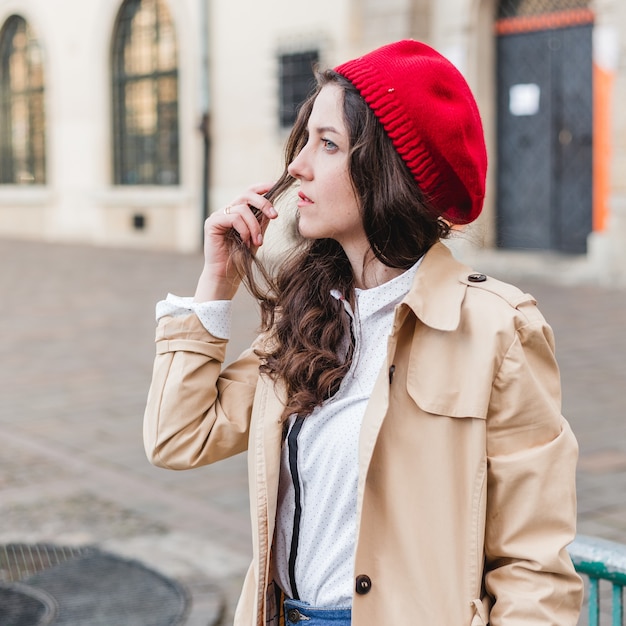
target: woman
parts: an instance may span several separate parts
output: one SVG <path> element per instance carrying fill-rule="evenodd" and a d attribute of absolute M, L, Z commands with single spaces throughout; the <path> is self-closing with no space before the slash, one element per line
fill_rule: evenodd
<path fill-rule="evenodd" d="M 465 80 L 445 58 L 420 42 L 402 40 L 320 75 L 318 89 L 302 108 L 287 146 L 286 171 L 276 185 L 255 186 L 205 222 L 205 263 L 193 301 L 172 296 L 158 305 L 157 358 L 145 416 L 145 446 L 152 463 L 177 470 L 200 466 L 248 449 L 254 557 L 235 616 L 236 625 L 290 624 L 375 626 L 404 623 L 444 626 L 576 624 L 583 589 L 565 548 L 575 535 L 575 485 L 576 441 L 560 411 L 560 387 L 551 331 L 529 295 L 459 264 L 441 242 L 452 224 L 470 223 L 482 210 L 486 169 L 485 145 L 478 110 Z M 274 277 L 254 278 L 253 260 L 268 223 L 278 217 L 273 201 L 295 183 L 297 187 L 298 229 L 303 240 Z M 243 275 L 261 304 L 263 332 L 254 346 L 229 367 L 222 368 L 228 333 L 228 307 Z"/>

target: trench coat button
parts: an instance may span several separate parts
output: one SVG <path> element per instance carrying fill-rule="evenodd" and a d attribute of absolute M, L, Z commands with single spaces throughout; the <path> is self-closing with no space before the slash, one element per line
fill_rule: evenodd
<path fill-rule="evenodd" d="M 301 616 L 300 612 L 296 609 L 290 609 L 287 614 L 287 618 L 289 622 L 296 623 L 300 622 Z"/>
<path fill-rule="evenodd" d="M 362 595 L 367 594 L 371 590 L 372 584 L 371 579 L 366 575 L 359 575 L 356 579 L 356 593 Z"/>
<path fill-rule="evenodd" d="M 475 273 L 468 275 L 467 279 L 471 282 L 475 282 L 476 283 L 480 282 L 484 282 L 487 280 L 487 276 L 485 274 L 479 273 Z"/>

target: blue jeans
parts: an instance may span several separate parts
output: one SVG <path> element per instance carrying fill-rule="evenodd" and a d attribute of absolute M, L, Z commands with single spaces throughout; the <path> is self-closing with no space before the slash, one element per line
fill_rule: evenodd
<path fill-rule="evenodd" d="M 312 607 L 306 603 L 290 599 L 286 599 L 284 603 L 285 626 L 350 626 L 351 622 L 351 609 L 348 607 L 341 607 L 337 608 L 333 607 L 324 608 Z"/>

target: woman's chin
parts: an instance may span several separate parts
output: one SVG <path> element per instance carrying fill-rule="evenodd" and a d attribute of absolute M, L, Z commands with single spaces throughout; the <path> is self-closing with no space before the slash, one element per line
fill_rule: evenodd
<path fill-rule="evenodd" d="M 298 222 L 298 231 L 301 237 L 305 239 L 317 239 L 322 238 L 325 236 L 320 233 L 319 229 L 315 229 L 311 224 L 307 224 L 307 220 L 303 220 L 302 220 L 301 216 Z"/>

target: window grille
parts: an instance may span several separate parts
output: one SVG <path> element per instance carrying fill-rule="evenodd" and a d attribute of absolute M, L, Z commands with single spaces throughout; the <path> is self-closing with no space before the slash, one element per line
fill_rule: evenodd
<path fill-rule="evenodd" d="M 501 0 L 498 4 L 498 19 L 527 16 L 540 15 L 548 13 L 571 10 L 575 9 L 588 8 L 589 0 Z"/>
<path fill-rule="evenodd" d="M 12 184 L 23 185 L 46 184 L 46 154 L 44 100 L 44 76 L 42 52 L 31 28 L 22 17 L 14 15 L 9 17 L 0 31 L 0 184 Z"/>
<path fill-rule="evenodd" d="M 174 25 L 164 0 L 127 0 L 120 9 L 114 33 L 112 54 L 113 94 L 113 123 L 114 145 L 113 160 L 114 182 L 119 185 L 179 185 L 178 76 L 177 45 Z"/>
<path fill-rule="evenodd" d="M 292 126 L 296 119 L 298 108 L 307 98 L 315 86 L 314 68 L 319 62 L 319 52 L 314 50 L 300 52 L 279 54 L 280 107 L 279 114 L 281 128 L 288 128 Z"/>

